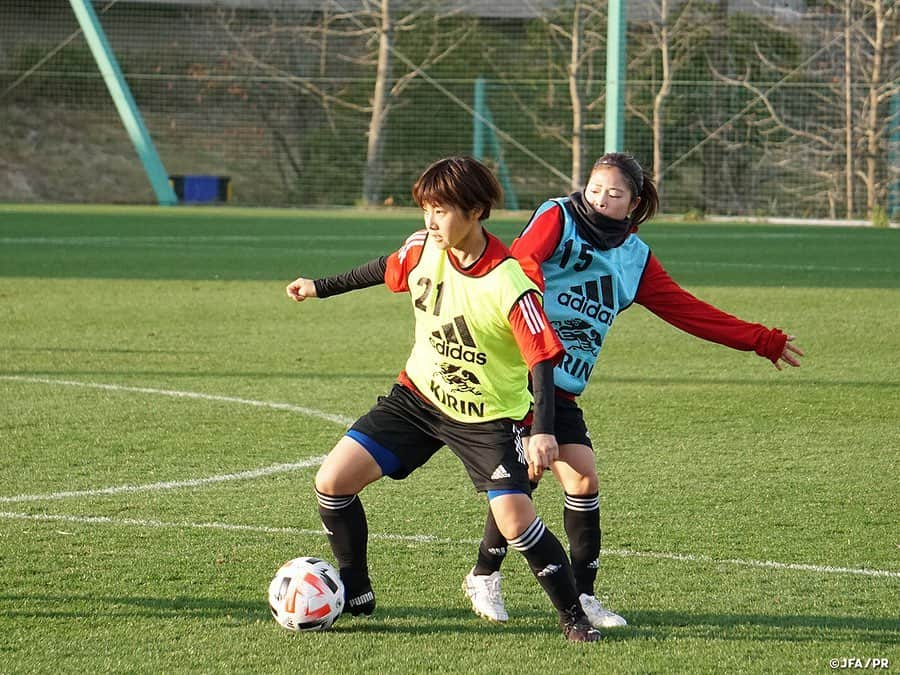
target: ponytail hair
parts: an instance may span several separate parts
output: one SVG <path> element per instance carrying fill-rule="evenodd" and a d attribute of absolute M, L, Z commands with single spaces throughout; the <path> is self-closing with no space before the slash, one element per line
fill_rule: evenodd
<path fill-rule="evenodd" d="M 623 153 L 606 153 L 595 162 L 592 168 L 592 173 L 600 168 L 612 166 L 620 170 L 629 183 L 633 196 L 641 199 L 630 215 L 632 225 L 637 226 L 653 217 L 659 209 L 659 196 L 656 186 L 651 177 L 645 175 L 641 166 L 633 156 Z"/>

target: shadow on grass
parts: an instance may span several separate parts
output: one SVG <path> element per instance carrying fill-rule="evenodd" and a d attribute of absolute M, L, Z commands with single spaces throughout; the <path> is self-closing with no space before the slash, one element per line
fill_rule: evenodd
<path fill-rule="evenodd" d="M 31 595 L 22 594 L 18 595 L 0 595 L 0 617 L 49 619 L 86 618 L 95 614 L 107 616 L 180 617 L 190 616 L 211 618 L 216 617 L 236 616 L 243 620 L 269 619 L 271 615 L 265 603 L 239 601 L 217 598 L 178 597 L 168 598 L 85 595 Z M 20 605 L 20 609 L 10 609 L 9 603 Z"/>
<path fill-rule="evenodd" d="M 671 637 L 697 637 L 701 638 L 771 640 L 791 642 L 824 641 L 844 642 L 864 640 L 868 642 L 879 642 L 888 645 L 896 645 L 900 632 L 900 620 L 881 617 L 846 617 L 818 615 L 713 614 L 664 611 L 637 611 L 628 613 L 629 626 L 625 629 L 606 632 L 606 638 L 624 638 L 665 639 Z"/>
<path fill-rule="evenodd" d="M 47 621 L 78 619 L 89 619 L 93 616 L 101 616 L 106 620 L 126 618 L 163 619 L 209 619 L 249 624 L 272 621 L 270 611 L 264 601 L 252 602 L 215 598 L 181 597 L 172 598 L 81 595 L 0 595 L 0 618 Z M 334 627 L 341 632 L 380 634 L 431 634 L 438 633 L 457 634 L 461 633 L 539 635 L 557 630 L 553 611 L 548 607 L 547 612 L 530 612 L 521 616 L 530 620 L 517 624 L 495 624 L 477 618 L 467 609 L 397 606 L 379 607 L 373 616 L 342 616 Z"/>
<path fill-rule="evenodd" d="M 900 619 L 813 615 L 720 614 L 666 611 L 636 611 L 628 613 L 629 627 L 604 631 L 604 639 L 612 641 L 699 638 L 703 639 L 796 642 L 842 642 L 862 640 L 896 646 L 900 632 Z M 152 619 L 185 618 L 211 619 L 251 624 L 272 621 L 266 603 L 214 598 L 184 597 L 122 597 L 87 595 L 21 595 L 0 595 L 0 618 L 47 620 L 87 618 L 95 614 L 105 617 L 132 617 Z M 474 617 L 469 609 L 395 605 L 380 606 L 372 617 L 342 616 L 335 625 L 335 633 L 400 634 L 460 634 L 538 636 L 559 631 L 552 609 L 520 611 L 506 624 L 493 623 Z"/>

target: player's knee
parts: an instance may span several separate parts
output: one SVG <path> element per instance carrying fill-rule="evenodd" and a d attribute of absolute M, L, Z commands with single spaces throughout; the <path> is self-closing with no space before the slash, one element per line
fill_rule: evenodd
<path fill-rule="evenodd" d="M 599 492 L 599 480 L 596 471 L 594 471 L 589 474 L 581 477 L 580 483 L 581 491 L 577 494 L 594 494 Z"/>
<path fill-rule="evenodd" d="M 317 492 L 328 495 L 337 495 L 346 494 L 342 487 L 340 477 L 340 472 L 334 470 L 332 466 L 324 465 L 317 471 L 315 478 L 315 488 Z"/>
<path fill-rule="evenodd" d="M 573 495 L 585 495 L 596 494 L 599 490 L 599 480 L 596 471 L 591 471 L 586 474 L 576 474 L 569 476 L 563 481 L 563 486 L 565 493 Z"/>
<path fill-rule="evenodd" d="M 491 499 L 490 506 L 498 528 L 503 536 L 508 539 L 516 537 L 526 530 L 535 519 L 536 515 L 531 499 L 523 493 L 505 495 Z"/>
<path fill-rule="evenodd" d="M 315 490 L 320 493 L 327 494 L 333 494 L 331 491 L 332 486 L 331 482 L 325 474 L 320 469 L 316 474 L 314 482 Z"/>
<path fill-rule="evenodd" d="M 504 517 L 502 523 L 498 521 L 498 528 L 506 539 L 513 539 L 521 535 L 530 525 L 534 519 L 534 515 L 522 514 L 517 513 Z"/>
<path fill-rule="evenodd" d="M 317 472 L 315 479 L 315 488 L 319 493 L 331 495 L 350 495 L 359 493 L 369 484 L 382 477 L 378 464 L 367 455 L 339 456 L 329 455 Z"/>

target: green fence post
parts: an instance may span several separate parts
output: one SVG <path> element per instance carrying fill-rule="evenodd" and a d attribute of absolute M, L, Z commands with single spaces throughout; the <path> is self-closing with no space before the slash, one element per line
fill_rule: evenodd
<path fill-rule="evenodd" d="M 519 206 L 517 195 L 512 183 L 508 168 L 503 158 L 501 145 L 496 134 L 491 128 L 490 138 L 492 150 L 497 160 L 498 166 L 498 177 L 503 189 L 505 206 L 507 209 L 518 210 Z M 492 118 L 488 117 L 489 121 Z"/>
<path fill-rule="evenodd" d="M 605 152 L 618 152 L 623 150 L 624 140 L 624 90 L 626 75 L 626 0 L 609 0 L 608 6 L 607 53 L 606 78 L 605 141 Z"/>
<path fill-rule="evenodd" d="M 486 98 L 485 89 L 485 80 L 481 77 L 477 77 L 474 83 L 473 106 L 475 113 L 473 117 L 473 156 L 475 159 L 482 160 L 484 156 L 484 145 L 485 125 L 483 120 L 487 118 Z"/>
<path fill-rule="evenodd" d="M 490 146 L 498 166 L 498 178 L 504 192 L 504 199 L 506 208 L 515 210 L 519 208 L 517 196 L 512 184 L 510 174 L 503 158 L 501 145 L 495 130 L 486 95 L 486 80 L 480 77 L 475 79 L 473 97 L 473 157 L 481 161 L 485 155 L 485 135 L 489 138 Z"/>
<path fill-rule="evenodd" d="M 177 203 L 177 198 L 169 181 L 168 176 L 147 130 L 136 103 L 127 84 L 94 10 L 89 0 L 69 0 L 115 105 L 142 163 L 160 205 L 173 205 Z"/>

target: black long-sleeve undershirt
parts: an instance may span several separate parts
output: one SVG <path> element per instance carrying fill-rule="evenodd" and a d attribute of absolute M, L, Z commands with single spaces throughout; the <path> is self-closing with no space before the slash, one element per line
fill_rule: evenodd
<path fill-rule="evenodd" d="M 324 298 L 384 283 L 387 264 L 387 256 L 382 256 L 343 273 L 314 280 L 317 298 Z"/>

